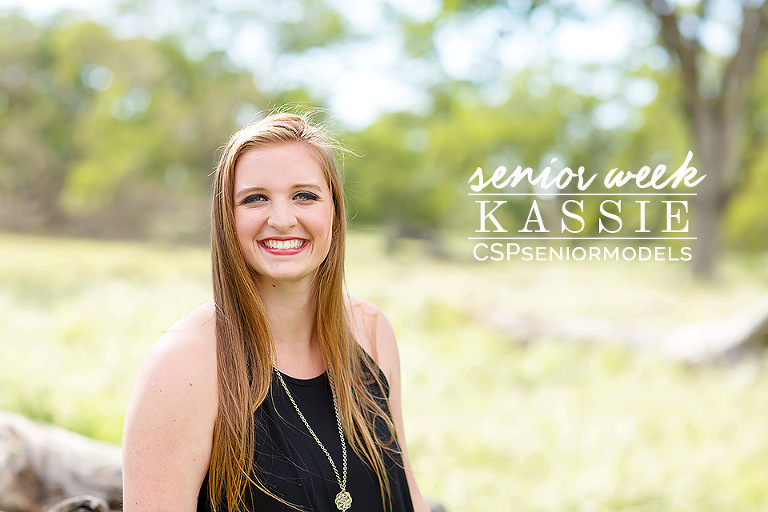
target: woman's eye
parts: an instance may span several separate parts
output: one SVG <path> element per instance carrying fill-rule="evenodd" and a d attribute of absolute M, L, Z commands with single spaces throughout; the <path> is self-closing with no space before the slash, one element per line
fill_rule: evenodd
<path fill-rule="evenodd" d="M 252 194 L 243 199 L 242 204 L 249 204 L 264 201 L 266 201 L 266 197 L 264 195 L 260 194 Z"/>
<path fill-rule="evenodd" d="M 299 200 L 306 201 L 315 201 L 319 198 L 316 195 L 309 192 L 300 192 L 295 195 L 294 198 Z"/>

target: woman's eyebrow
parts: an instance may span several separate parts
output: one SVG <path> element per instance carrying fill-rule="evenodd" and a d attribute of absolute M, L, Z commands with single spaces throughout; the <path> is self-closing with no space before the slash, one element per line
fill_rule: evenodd
<path fill-rule="evenodd" d="M 251 187 L 246 187 L 235 192 L 236 197 L 246 194 L 264 192 L 268 191 L 266 188 L 258 186 L 253 186 Z M 310 189 L 314 190 L 318 192 L 322 192 L 322 187 L 314 183 L 298 183 L 291 186 L 291 190 L 306 189 Z"/>
<path fill-rule="evenodd" d="M 247 187 L 235 192 L 235 197 L 256 192 L 265 192 L 266 190 L 265 188 L 261 187 Z"/>
<path fill-rule="evenodd" d="M 291 188 L 296 189 L 313 189 L 317 191 L 322 191 L 322 187 L 316 184 L 312 183 L 298 183 L 300 184 L 296 184 Z"/>

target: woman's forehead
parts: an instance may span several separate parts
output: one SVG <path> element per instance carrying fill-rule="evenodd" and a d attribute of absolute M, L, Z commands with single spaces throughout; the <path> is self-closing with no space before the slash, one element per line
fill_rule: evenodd
<path fill-rule="evenodd" d="M 325 174 L 311 150 L 304 144 L 296 142 L 283 142 L 270 144 L 249 150 L 240 156 L 235 167 L 234 180 L 235 192 L 240 188 L 251 187 L 279 187 L 292 186 L 298 184 L 309 184 L 327 188 L 327 182 Z"/>

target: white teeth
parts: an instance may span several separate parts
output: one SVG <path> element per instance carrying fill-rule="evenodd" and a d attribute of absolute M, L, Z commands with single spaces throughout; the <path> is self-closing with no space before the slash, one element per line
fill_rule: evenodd
<path fill-rule="evenodd" d="M 275 240 L 271 239 L 269 240 L 265 240 L 261 243 L 267 247 L 273 249 L 283 250 L 288 249 L 294 249 L 298 248 L 302 246 L 305 240 L 296 239 L 284 240 Z"/>

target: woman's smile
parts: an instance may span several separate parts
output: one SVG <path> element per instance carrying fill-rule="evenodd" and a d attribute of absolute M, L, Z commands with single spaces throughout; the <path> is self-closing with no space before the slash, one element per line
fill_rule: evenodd
<path fill-rule="evenodd" d="M 266 238 L 258 242 L 265 250 L 271 254 L 280 255 L 290 255 L 297 254 L 304 250 L 307 246 L 309 242 L 305 239 L 297 238 L 289 238 L 285 239 L 281 238 Z"/>

